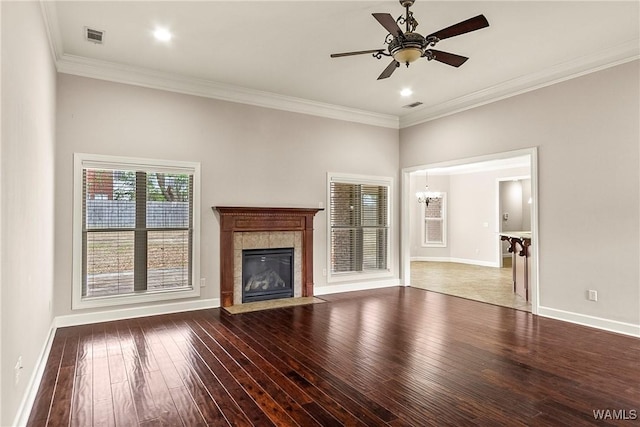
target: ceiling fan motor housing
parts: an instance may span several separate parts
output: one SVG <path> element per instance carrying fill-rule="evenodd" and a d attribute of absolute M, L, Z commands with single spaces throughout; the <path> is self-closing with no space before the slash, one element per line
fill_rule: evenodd
<path fill-rule="evenodd" d="M 399 37 L 394 38 L 389 44 L 388 48 L 389 52 L 397 62 L 404 63 L 410 63 L 423 56 L 426 48 L 428 44 L 425 38 L 420 34 L 413 32 L 406 32 L 401 40 Z"/>
<path fill-rule="evenodd" d="M 416 0 L 399 0 L 399 2 L 402 6 L 403 7 L 409 7 L 413 5 L 415 1 Z"/>

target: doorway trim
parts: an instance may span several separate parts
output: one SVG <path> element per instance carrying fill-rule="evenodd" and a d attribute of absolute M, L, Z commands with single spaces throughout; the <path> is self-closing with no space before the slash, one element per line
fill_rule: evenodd
<path fill-rule="evenodd" d="M 530 289 L 531 305 L 531 314 L 538 314 L 539 304 L 539 249 L 540 245 L 539 236 L 538 201 L 538 168 L 537 147 L 528 148 L 467 158 L 457 159 L 441 162 L 424 164 L 403 168 L 401 172 L 401 211 L 400 244 L 400 281 L 405 286 L 411 286 L 410 279 L 410 234 L 411 230 L 410 221 L 410 203 L 415 201 L 410 192 L 410 174 L 420 170 L 445 167 L 458 166 L 467 164 L 525 156 L 529 155 L 530 163 L 532 208 L 531 227 L 533 243 L 530 269 L 531 273 Z"/>

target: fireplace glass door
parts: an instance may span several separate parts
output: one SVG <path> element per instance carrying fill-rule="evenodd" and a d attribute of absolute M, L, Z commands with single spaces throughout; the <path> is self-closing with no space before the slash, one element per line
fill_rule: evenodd
<path fill-rule="evenodd" d="M 254 249 L 242 251 L 242 303 L 293 297 L 294 292 L 293 285 L 293 262 L 294 248 L 271 248 L 267 249 Z"/>

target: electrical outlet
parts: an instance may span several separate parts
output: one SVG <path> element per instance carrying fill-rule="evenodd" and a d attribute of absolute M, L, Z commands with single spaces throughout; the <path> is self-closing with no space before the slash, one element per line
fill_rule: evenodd
<path fill-rule="evenodd" d="M 588 300 L 596 302 L 598 297 L 597 295 L 597 291 L 595 290 L 588 290 Z"/>
<path fill-rule="evenodd" d="M 322 275 L 325 276 L 327 275 L 327 270 L 325 269 L 322 270 Z"/>
<path fill-rule="evenodd" d="M 14 368 L 14 381 L 16 386 L 19 383 L 22 369 L 23 369 L 22 362 L 22 358 L 20 355 L 17 360 L 17 362 Z"/>
<path fill-rule="evenodd" d="M 206 285 L 206 278 L 201 278 L 200 281 L 200 287 L 205 287 Z"/>

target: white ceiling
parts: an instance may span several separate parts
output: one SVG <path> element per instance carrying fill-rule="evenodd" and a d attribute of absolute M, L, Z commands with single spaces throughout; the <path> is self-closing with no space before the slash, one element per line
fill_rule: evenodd
<path fill-rule="evenodd" d="M 403 66 L 388 79 L 377 81 L 377 77 L 390 61 L 386 56 L 381 60 L 365 55 L 331 59 L 330 53 L 383 48 L 386 32 L 370 13 L 387 12 L 397 17 L 404 11 L 397 1 L 261 1 L 105 1 L 63 1 L 42 3 L 57 61 L 59 71 L 296 111 L 339 117 L 393 127 L 409 125 L 611 65 L 639 58 L 639 1 L 532 1 L 437 1 L 417 0 L 412 10 L 420 25 L 416 31 L 425 35 L 481 13 L 487 17 L 490 27 L 439 42 L 436 48 L 469 57 L 469 61 L 458 69 L 433 61 L 419 60 L 407 69 Z M 99 45 L 84 41 L 84 26 L 105 31 L 105 44 Z M 167 27 L 175 37 L 166 45 L 153 39 L 152 32 L 156 26 Z M 407 86 L 415 93 L 404 99 L 398 93 Z M 402 106 L 417 101 L 425 104 L 409 110 Z"/>

